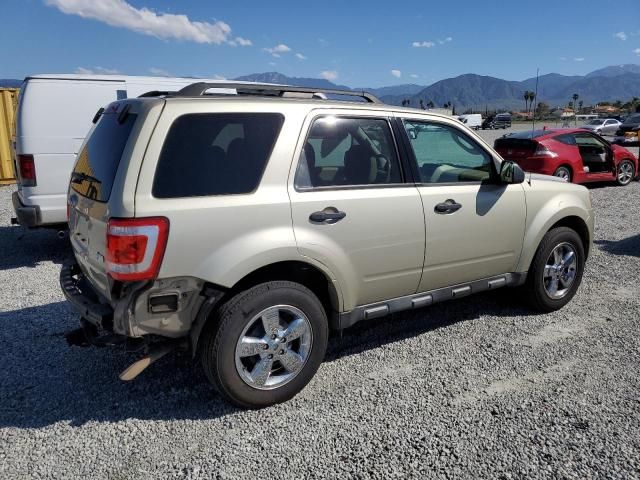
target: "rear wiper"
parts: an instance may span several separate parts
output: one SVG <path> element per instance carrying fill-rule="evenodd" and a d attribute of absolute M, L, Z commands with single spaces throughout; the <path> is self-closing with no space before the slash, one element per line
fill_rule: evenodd
<path fill-rule="evenodd" d="M 88 182 L 100 184 L 103 183 L 98 179 L 97 178 L 82 172 L 73 172 L 71 182 L 75 184 L 80 184 L 85 181 L 90 181 Z"/>

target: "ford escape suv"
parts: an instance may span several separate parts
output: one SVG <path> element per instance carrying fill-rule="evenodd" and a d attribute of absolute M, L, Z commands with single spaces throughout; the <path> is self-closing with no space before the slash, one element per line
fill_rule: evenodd
<path fill-rule="evenodd" d="M 329 329 L 343 329 L 361 321 L 501 287 L 521 287 L 538 310 L 551 311 L 565 306 L 577 291 L 591 244 L 594 220 L 588 190 L 551 177 L 525 174 L 516 164 L 505 161 L 479 137 L 454 118 L 382 104 L 370 94 L 267 85 L 226 85 L 235 95 L 210 94 L 211 84 L 197 83 L 173 93 L 115 102 L 105 108 L 79 153 L 68 191 L 70 237 L 77 263 L 62 268 L 60 286 L 81 318 L 81 328 L 67 336 L 74 343 L 123 346 L 143 352 L 143 356 L 120 375 L 125 381 L 136 377 L 145 367 L 174 348 L 188 349 L 199 358 L 207 376 L 226 399 L 243 407 L 261 407 L 290 399 L 309 382 L 324 358 Z"/>

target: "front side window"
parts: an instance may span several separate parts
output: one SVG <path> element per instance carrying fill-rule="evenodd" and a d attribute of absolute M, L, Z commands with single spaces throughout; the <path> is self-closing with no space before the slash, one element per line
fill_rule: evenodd
<path fill-rule="evenodd" d="M 489 179 L 492 174 L 492 157 L 472 139 L 458 129 L 443 124 L 405 120 L 404 122 L 417 163 L 421 183 L 429 184 L 467 182 L 481 182 Z"/>
<path fill-rule="evenodd" d="M 325 187 L 394 184 L 402 182 L 402 174 L 389 124 L 386 119 L 364 118 L 353 118 L 326 116 L 314 120 L 300 157 L 295 179 L 295 187 L 301 189 Z"/>
<path fill-rule="evenodd" d="M 173 198 L 250 193 L 256 189 L 260 180 L 283 123 L 282 115 L 275 113 L 208 113 L 183 115 L 175 120 L 168 133 L 157 164 L 152 191 L 155 198 Z"/>
<path fill-rule="evenodd" d="M 605 145 L 599 139 L 595 137 L 590 135 L 576 134 L 575 137 L 576 142 L 579 147 L 593 147 L 599 149 L 604 149 Z"/>

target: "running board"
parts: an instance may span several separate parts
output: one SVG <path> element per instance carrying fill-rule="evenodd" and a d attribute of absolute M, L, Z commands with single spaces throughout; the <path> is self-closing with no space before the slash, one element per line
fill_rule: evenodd
<path fill-rule="evenodd" d="M 347 328 L 362 320 L 368 320 L 385 316 L 389 314 L 409 310 L 425 307 L 433 304 L 453 299 L 461 298 L 471 294 L 503 287 L 522 285 L 526 279 L 527 272 L 521 273 L 509 273 L 462 284 L 419 293 L 390 300 L 357 307 L 353 311 L 341 313 L 338 317 L 335 328 L 342 329 Z"/>

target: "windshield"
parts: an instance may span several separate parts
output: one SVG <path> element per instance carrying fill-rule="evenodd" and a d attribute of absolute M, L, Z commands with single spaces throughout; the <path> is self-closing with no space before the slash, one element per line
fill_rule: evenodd
<path fill-rule="evenodd" d="M 640 123 L 640 114 L 634 114 L 636 115 L 632 115 L 626 118 L 624 123 L 628 123 L 626 124 L 633 123 Z"/>
<path fill-rule="evenodd" d="M 600 125 L 604 123 L 604 120 L 600 120 L 596 119 L 594 120 L 589 121 L 591 122 L 586 123 L 586 125 Z"/>
<path fill-rule="evenodd" d="M 84 147 L 78 155 L 75 167 L 71 177 L 71 187 L 78 193 L 88 198 L 102 202 L 108 201 L 122 154 L 137 116 L 133 114 L 126 115 L 124 119 L 119 119 L 118 113 L 102 113 L 102 115 Z"/>

